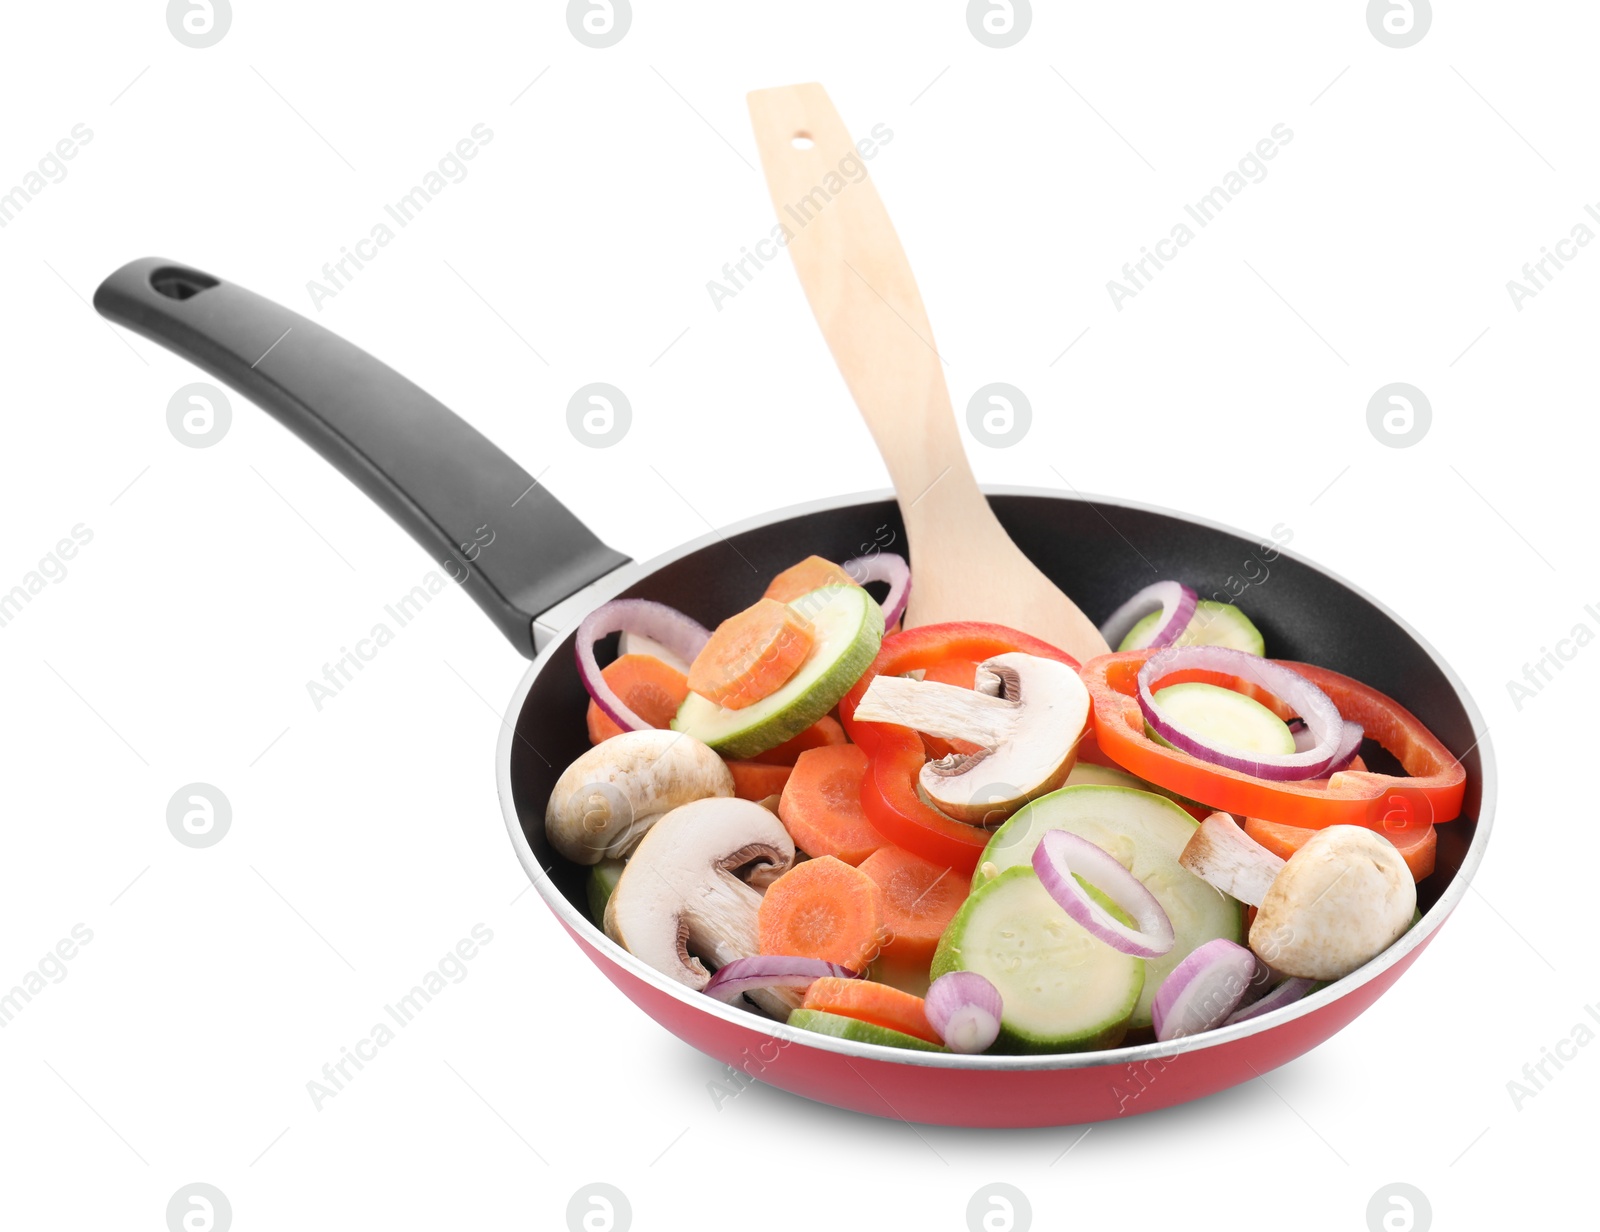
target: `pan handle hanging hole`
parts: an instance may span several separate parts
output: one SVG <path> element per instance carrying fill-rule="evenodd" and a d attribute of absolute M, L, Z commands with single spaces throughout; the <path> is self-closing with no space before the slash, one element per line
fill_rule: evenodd
<path fill-rule="evenodd" d="M 151 285 L 159 294 L 175 300 L 185 300 L 218 284 L 218 279 L 196 270 L 168 266 L 155 270 L 149 276 Z"/>
<path fill-rule="evenodd" d="M 799 150 L 806 150 L 811 149 L 814 145 L 814 141 L 810 134 L 803 131 L 794 134 L 791 140 L 792 147 Z"/>

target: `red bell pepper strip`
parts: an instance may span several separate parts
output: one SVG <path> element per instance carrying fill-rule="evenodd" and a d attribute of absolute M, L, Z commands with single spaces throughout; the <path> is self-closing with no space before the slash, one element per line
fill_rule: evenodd
<path fill-rule="evenodd" d="M 1404 860 L 1414 880 L 1420 882 L 1433 873 L 1436 863 L 1437 839 L 1436 827 L 1430 824 L 1413 824 L 1382 828 L 1378 831 L 1395 847 Z M 1288 826 L 1255 818 L 1244 818 L 1242 827 L 1247 835 L 1279 857 L 1287 860 L 1318 832 L 1314 829 Z"/>
<path fill-rule="evenodd" d="M 884 729 L 873 748 L 869 768 L 860 788 L 863 809 L 874 826 L 888 841 L 928 861 L 963 874 L 972 873 L 993 831 L 956 820 L 923 801 L 918 792 L 918 776 L 928 757 L 917 732 L 897 725 L 881 724 Z"/>
<path fill-rule="evenodd" d="M 1051 644 L 1004 626 L 975 622 L 952 622 L 903 630 L 884 639 L 877 658 L 840 703 L 839 717 L 852 740 L 867 751 L 872 762 L 860 788 L 863 808 L 879 832 L 891 842 L 932 862 L 966 874 L 972 872 L 993 831 L 953 819 L 922 800 L 917 789 L 918 775 L 927 758 L 921 737 L 912 729 L 898 725 L 854 720 L 855 710 L 875 675 L 898 675 L 958 660 L 981 661 L 998 654 L 1020 652 L 1048 658 L 1079 668 L 1078 662 Z"/>
<path fill-rule="evenodd" d="M 1323 780 L 1271 781 L 1244 774 L 1156 744 L 1145 735 L 1145 721 L 1137 700 L 1137 677 L 1151 649 L 1100 656 L 1083 667 L 1082 676 L 1093 700 L 1096 741 L 1101 752 L 1130 773 L 1217 809 L 1292 826 L 1317 829 L 1336 824 L 1352 824 L 1377 829 L 1447 822 L 1460 815 L 1466 775 L 1459 761 L 1415 716 L 1385 695 L 1337 672 L 1296 662 L 1281 662 L 1326 692 L 1344 719 L 1360 723 L 1368 734 L 1399 760 L 1410 778 L 1349 769 Z"/>

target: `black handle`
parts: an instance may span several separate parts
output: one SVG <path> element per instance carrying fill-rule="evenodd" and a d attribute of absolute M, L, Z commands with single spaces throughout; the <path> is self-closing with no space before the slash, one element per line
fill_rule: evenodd
<path fill-rule="evenodd" d="M 106 318 L 128 327 L 194 363 L 265 409 L 328 460 L 395 519 L 455 577 L 523 655 L 534 655 L 533 618 L 629 560 L 604 544 L 523 469 L 468 423 L 382 362 L 308 319 L 236 285 L 173 262 L 148 257 L 129 263 L 110 275 L 95 292 L 94 306 Z"/>

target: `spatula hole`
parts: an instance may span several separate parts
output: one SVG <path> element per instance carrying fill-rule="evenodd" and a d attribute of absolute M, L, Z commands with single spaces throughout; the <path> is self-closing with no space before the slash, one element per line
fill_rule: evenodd
<path fill-rule="evenodd" d="M 808 150 L 814 146 L 814 141 L 810 134 L 803 132 L 799 132 L 794 135 L 791 142 L 792 146 L 796 149 L 803 150 Z"/>

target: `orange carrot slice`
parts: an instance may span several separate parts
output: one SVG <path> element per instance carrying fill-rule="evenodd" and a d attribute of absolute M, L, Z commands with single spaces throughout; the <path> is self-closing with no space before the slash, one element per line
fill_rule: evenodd
<path fill-rule="evenodd" d="M 778 574 L 769 585 L 764 594 L 765 598 L 787 603 L 814 590 L 827 586 L 852 586 L 858 584 L 842 567 L 819 556 L 812 555 Z"/>
<path fill-rule="evenodd" d="M 860 864 L 858 869 L 878 884 L 883 893 L 885 926 L 888 937 L 883 950 L 886 958 L 927 969 L 940 939 L 968 895 L 971 880 L 949 868 L 934 864 L 901 848 L 885 844 Z"/>
<path fill-rule="evenodd" d="M 735 794 L 737 798 L 760 802 L 769 796 L 783 792 L 792 772 L 792 767 L 767 765 L 751 761 L 730 760 L 725 763 L 733 776 Z"/>
<path fill-rule="evenodd" d="M 808 957 L 838 963 L 858 972 L 864 970 L 878 954 L 883 928 L 883 895 L 874 881 L 836 858 L 825 856 L 801 862 L 773 882 L 764 895 L 758 912 L 758 941 L 761 954 Z"/>
<path fill-rule="evenodd" d="M 937 1044 L 944 1042 L 927 1020 L 923 998 L 888 985 L 865 980 L 824 976 L 809 985 L 802 1008 L 814 1009 L 860 1020 Z"/>
<path fill-rule="evenodd" d="M 809 621 L 784 603 L 765 598 L 720 624 L 693 663 L 688 676 L 688 688 L 716 704 L 739 710 L 771 694 L 787 682 L 808 656 L 814 641 Z"/>
<path fill-rule="evenodd" d="M 651 655 L 629 654 L 619 657 L 601 671 L 602 677 L 623 702 L 641 718 L 655 728 L 666 728 L 687 696 L 689 685 L 683 673 Z M 623 729 L 612 720 L 591 699 L 587 713 L 588 735 L 593 744 L 621 733 Z"/>
<path fill-rule="evenodd" d="M 1421 881 L 1433 872 L 1436 860 L 1437 836 L 1433 824 L 1413 824 L 1389 829 L 1376 830 L 1391 842 L 1405 861 L 1415 881 Z M 1243 825 L 1246 834 L 1281 858 L 1288 859 L 1318 832 L 1314 829 L 1291 826 L 1255 818 L 1246 818 Z"/>
<path fill-rule="evenodd" d="M 800 754 L 784 789 L 778 815 L 799 848 L 812 856 L 830 855 L 850 865 L 858 865 L 887 841 L 867 818 L 860 799 L 861 782 L 868 769 L 868 756 L 859 746 L 846 743 L 810 749 Z"/>
<path fill-rule="evenodd" d="M 793 766 L 800 754 L 810 749 L 847 743 L 847 737 L 839 721 L 831 716 L 825 716 L 814 724 L 789 740 L 755 756 L 752 760 L 769 764 Z"/>

